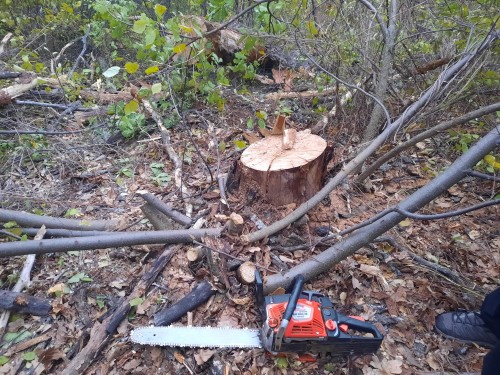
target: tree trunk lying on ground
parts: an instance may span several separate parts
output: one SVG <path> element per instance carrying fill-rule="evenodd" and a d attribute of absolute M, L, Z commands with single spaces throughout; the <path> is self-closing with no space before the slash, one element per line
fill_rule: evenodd
<path fill-rule="evenodd" d="M 281 274 L 275 274 L 267 277 L 264 284 L 264 293 L 268 294 L 280 287 L 288 287 L 292 282 L 295 276 L 301 274 L 306 280 L 310 280 L 352 254 L 362 247 L 368 244 L 403 220 L 406 216 L 394 212 L 386 215 L 373 223 L 361 228 L 345 239 L 319 254 Z M 500 140 L 500 125 L 498 125 L 459 158 L 443 173 L 398 204 L 398 207 L 410 212 L 414 212 L 421 208 L 434 199 L 468 175 L 468 171 L 472 168 L 487 154 L 492 151 Z"/>

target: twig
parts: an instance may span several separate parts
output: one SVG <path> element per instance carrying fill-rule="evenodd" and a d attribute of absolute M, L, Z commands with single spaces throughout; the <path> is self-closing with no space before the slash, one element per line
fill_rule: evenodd
<path fill-rule="evenodd" d="M 25 288 L 30 287 L 31 281 L 30 274 L 34 264 L 36 256 L 35 254 L 31 254 L 27 256 L 25 263 L 21 272 L 18 280 L 12 290 L 14 292 L 21 292 Z M 6 310 L 8 311 L 4 311 L 0 317 L 0 342 L 6 330 L 10 315 L 10 311 Z M 44 237 L 45 233 L 45 226 L 42 226 L 33 240 L 38 241 Z"/>
<path fill-rule="evenodd" d="M 91 25 L 89 24 L 87 28 L 87 30 L 85 34 L 81 39 L 83 44 L 82 49 L 80 53 L 76 59 L 74 64 L 68 74 L 68 79 L 70 80 L 72 76 L 72 75 L 78 66 L 80 60 L 83 60 L 83 56 L 86 51 L 87 47 L 87 40 L 91 30 Z"/>
<path fill-rule="evenodd" d="M 94 108 L 81 107 L 79 102 L 73 103 L 69 105 L 65 105 L 53 103 L 47 103 L 39 102 L 28 100 L 14 100 L 14 103 L 20 105 L 27 105 L 52 108 L 60 109 L 73 112 L 74 111 L 80 111 L 89 112 L 94 110 Z"/>
<path fill-rule="evenodd" d="M 22 240 L 22 238 L 21 237 L 16 235 L 12 233 L 7 230 L 0 229 L 0 234 L 13 238 L 17 240 Z"/>
<path fill-rule="evenodd" d="M 500 182 L 500 178 L 498 177 L 482 173 L 472 170 L 471 170 L 467 172 L 468 175 L 472 177 L 475 177 L 492 181 L 499 182 Z"/>
<path fill-rule="evenodd" d="M 94 236 L 107 235 L 111 233 L 108 231 L 86 231 L 63 229 L 52 229 L 50 228 L 46 230 L 45 238 L 62 237 L 79 237 Z M 38 232 L 39 228 L 22 228 L 22 232 L 30 236 L 34 236 Z"/>
<path fill-rule="evenodd" d="M 418 214 L 412 213 L 406 210 L 396 206 L 393 211 L 397 212 L 409 218 L 417 220 L 433 220 L 447 218 L 460 215 L 489 206 L 500 204 L 500 199 L 496 199 L 484 202 L 468 207 L 454 211 L 438 214 L 427 214 L 429 215 L 422 214 Z"/>
<path fill-rule="evenodd" d="M 341 235 L 345 235 L 373 223 L 389 213 L 394 212 L 400 213 L 406 217 L 417 220 L 433 220 L 447 218 L 464 214 L 475 210 L 494 205 L 500 204 L 500 199 L 493 200 L 484 202 L 478 204 L 454 211 L 438 214 L 416 214 L 403 209 L 397 205 L 386 209 L 367 220 L 344 230 L 339 233 Z"/>
<path fill-rule="evenodd" d="M 3 38 L 0 43 L 0 54 L 1 56 L 4 52 L 5 45 L 7 44 L 12 37 L 13 35 L 13 33 L 7 33 Z"/>

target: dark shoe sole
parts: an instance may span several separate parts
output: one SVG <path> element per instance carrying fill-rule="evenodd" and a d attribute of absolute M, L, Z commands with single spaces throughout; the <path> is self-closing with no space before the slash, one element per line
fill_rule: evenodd
<path fill-rule="evenodd" d="M 495 347 L 495 345 L 490 344 L 492 343 L 483 342 L 468 340 L 459 339 L 453 336 L 449 335 L 445 333 L 440 330 L 435 326 L 435 330 L 441 335 L 451 340 L 463 343 L 472 344 L 476 344 L 482 347 L 489 349 L 491 349 Z"/>

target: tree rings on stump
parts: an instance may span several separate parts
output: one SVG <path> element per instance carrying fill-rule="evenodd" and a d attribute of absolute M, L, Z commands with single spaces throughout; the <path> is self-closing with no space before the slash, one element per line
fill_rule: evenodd
<path fill-rule="evenodd" d="M 241 174 L 240 189 L 253 190 L 272 204 L 283 205 L 294 203 L 300 204 L 310 198 L 321 188 L 324 169 L 327 142 L 319 136 L 311 134 L 309 130 L 297 132 L 293 129 L 286 129 L 282 135 L 272 135 L 250 145 L 242 154 L 240 161 L 240 170 Z"/>

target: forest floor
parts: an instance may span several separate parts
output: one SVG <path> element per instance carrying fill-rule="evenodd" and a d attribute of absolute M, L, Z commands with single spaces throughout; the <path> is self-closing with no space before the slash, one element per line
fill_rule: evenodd
<path fill-rule="evenodd" d="M 434 317 L 442 312 L 458 309 L 478 310 L 485 294 L 500 285 L 500 240 L 498 236 L 498 207 L 490 207 L 461 216 L 435 221 L 405 220 L 386 234 L 392 241 L 373 243 L 306 284 L 305 289 L 316 290 L 328 296 L 341 313 L 362 316 L 374 323 L 385 336 L 381 348 L 376 354 L 355 358 L 322 357 L 312 363 L 300 362 L 294 354 L 285 360 L 266 355 L 262 349 L 202 349 L 143 346 L 130 343 L 129 334 L 134 327 L 151 324 L 154 313 L 178 301 L 202 280 L 209 280 L 218 291 L 208 302 L 193 311 L 193 325 L 213 326 L 260 327 L 261 323 L 254 297 L 254 287 L 238 284 L 234 272 L 224 271 L 225 276 L 218 278 L 205 262 L 189 263 L 184 253 L 193 245 L 175 245 L 175 254 L 138 306 L 134 306 L 111 340 L 98 355 L 86 374 L 208 374 L 214 362 L 222 363 L 230 374 L 442 374 L 479 373 L 487 349 L 446 339 L 434 331 Z M 54 130 L 83 132 L 56 136 L 19 136 L 17 146 L 8 151 L 1 167 L 1 206 L 6 208 L 62 217 L 68 212 L 77 217 L 91 219 L 120 219 L 132 230 L 152 230 L 140 209 L 144 201 L 135 193 L 145 188 L 183 212 L 184 206 L 173 183 L 158 177 L 158 170 L 171 175 L 174 168 L 151 121 L 152 130 L 136 139 L 107 143 L 110 133 L 106 126 L 97 128 L 80 124 L 70 116 L 62 120 L 54 109 L 18 106 L 13 104 L 0 110 L 1 129 L 29 130 L 56 123 Z M 92 326 L 127 296 L 164 246 L 139 246 L 67 253 L 55 253 L 37 256 L 31 284 L 25 293 L 52 299 L 52 313 L 45 317 L 13 314 L 0 347 L 0 355 L 8 356 L 8 362 L 0 367 L 0 374 L 39 374 L 60 372 L 86 343 Z M 308 214 L 309 220 L 301 225 L 291 226 L 268 240 L 246 246 L 227 236 L 220 239 L 233 254 L 262 266 L 264 275 L 295 265 L 325 249 L 339 239 L 324 242 L 319 235 L 322 226 L 335 233 L 367 219 L 400 201 L 430 180 L 453 161 L 456 155 L 446 137 L 434 141 L 423 142 L 385 165 L 372 176 L 369 191 L 345 183 Z M 228 193 L 229 211 L 221 203 L 215 175 L 228 172 L 240 155 L 233 141 L 242 139 L 243 133 L 260 134 L 247 128 L 247 118 L 254 116 L 256 110 L 265 110 L 269 115 L 268 124 L 272 125 L 277 101 L 266 100 L 262 91 L 252 89 L 243 96 L 227 90 L 224 111 L 218 111 L 201 104 L 194 105 L 183 126 L 171 128 L 172 144 L 184 161 L 183 180 L 193 193 L 194 216 L 204 212 L 208 227 L 222 226 L 231 212 L 239 213 L 245 220 L 244 234 L 255 230 L 254 216 L 269 225 L 294 210 L 294 205 L 274 207 L 251 194 Z M 495 183 L 468 178 L 427 206 L 422 212 L 439 213 L 472 205 L 495 196 Z M 355 153 L 358 130 L 344 117 L 321 134 L 333 147 L 333 158 L 328 167 L 330 176 Z M 23 265 L 24 257 L 0 258 L 0 284 L 3 289 L 10 289 Z M 315 123 L 307 101 L 298 104 L 292 103 L 291 127 L 306 128 Z M 455 272 L 463 282 L 458 282 L 419 262 L 415 255 Z M 18 343 L 41 336 L 46 338 L 29 349 Z M 25 355 L 32 350 L 36 355 L 34 359 Z M 188 323 L 185 316 L 179 323 Z"/>

